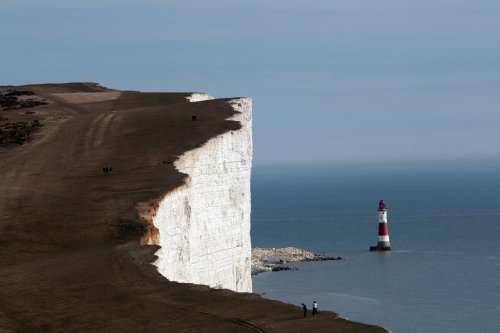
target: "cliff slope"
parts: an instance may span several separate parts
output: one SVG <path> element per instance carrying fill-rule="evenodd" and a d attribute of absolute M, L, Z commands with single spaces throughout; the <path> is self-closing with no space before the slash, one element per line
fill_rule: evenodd
<path fill-rule="evenodd" d="M 16 87 L 1 87 L 0 128 L 0 310 L 0 331 L 5 332 L 298 332 L 306 331 L 383 332 L 382 328 L 349 322 L 339 318 L 333 313 L 323 313 L 314 320 L 303 320 L 299 308 L 248 294 L 168 281 L 153 266 L 158 245 L 144 245 L 158 238 L 158 229 L 146 220 L 139 217 L 137 209 L 143 202 L 154 202 L 165 194 L 185 185 L 186 175 L 177 171 L 174 163 L 182 154 L 205 145 L 210 139 L 241 129 L 240 121 L 230 119 L 238 114 L 226 99 L 218 99 L 189 103 L 189 93 L 144 93 L 111 90 L 92 83 L 35 85 Z"/>

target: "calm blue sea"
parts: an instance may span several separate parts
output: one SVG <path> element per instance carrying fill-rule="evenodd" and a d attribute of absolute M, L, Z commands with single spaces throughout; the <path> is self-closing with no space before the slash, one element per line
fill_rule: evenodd
<path fill-rule="evenodd" d="M 399 170 L 366 172 L 362 170 L 346 172 L 326 170 L 304 172 L 283 170 L 278 173 L 254 172 L 252 183 L 252 242 L 254 247 L 280 247 L 293 246 L 328 255 L 346 257 L 344 261 L 296 263 L 298 270 L 259 274 L 253 278 L 254 292 L 262 294 L 266 297 L 294 304 L 318 302 L 320 310 L 332 310 L 351 320 L 380 325 L 399 333 L 442 332 L 469 332 L 500 333 L 500 169 L 420 170 L 416 168 L 409 171 Z M 376 245 L 378 225 L 377 204 L 382 197 L 387 202 L 390 239 L 393 251 L 389 253 L 368 252 L 369 246 Z"/>

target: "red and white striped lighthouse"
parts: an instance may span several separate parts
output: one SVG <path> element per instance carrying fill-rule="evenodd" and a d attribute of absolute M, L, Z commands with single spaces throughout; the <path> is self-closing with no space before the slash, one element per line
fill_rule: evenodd
<path fill-rule="evenodd" d="M 385 203 L 383 199 L 379 200 L 378 217 L 379 215 L 378 224 L 378 242 L 377 246 L 370 247 L 370 251 L 390 251 L 391 249 L 389 238 L 387 219 L 387 208 Z"/>

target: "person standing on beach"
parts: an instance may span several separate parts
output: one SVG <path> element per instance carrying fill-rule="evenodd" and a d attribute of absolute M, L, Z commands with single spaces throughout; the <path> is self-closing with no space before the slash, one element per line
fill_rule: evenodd
<path fill-rule="evenodd" d="M 307 315 L 307 307 L 303 302 L 302 304 L 304 317 L 308 316 Z"/>
<path fill-rule="evenodd" d="M 312 307 L 312 316 L 316 316 L 317 314 L 318 305 L 316 301 L 314 301 Z"/>

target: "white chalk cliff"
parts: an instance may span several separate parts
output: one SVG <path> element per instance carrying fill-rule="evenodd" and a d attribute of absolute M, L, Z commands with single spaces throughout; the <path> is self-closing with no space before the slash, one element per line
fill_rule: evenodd
<path fill-rule="evenodd" d="M 159 233 L 156 241 L 161 247 L 156 254 L 158 258 L 155 264 L 162 275 L 173 281 L 201 284 L 216 288 L 224 288 L 242 292 L 252 292 L 251 268 L 250 214 L 251 210 L 250 178 L 252 159 L 252 101 L 248 98 L 238 98 L 229 101 L 230 105 L 238 112 L 229 119 L 241 122 L 241 129 L 227 132 L 211 139 L 202 146 L 184 153 L 174 164 L 179 171 L 188 175 L 184 185 L 167 194 L 160 202 L 152 221 Z M 211 98 L 203 94 L 193 94 L 191 101 L 198 102 Z"/>

